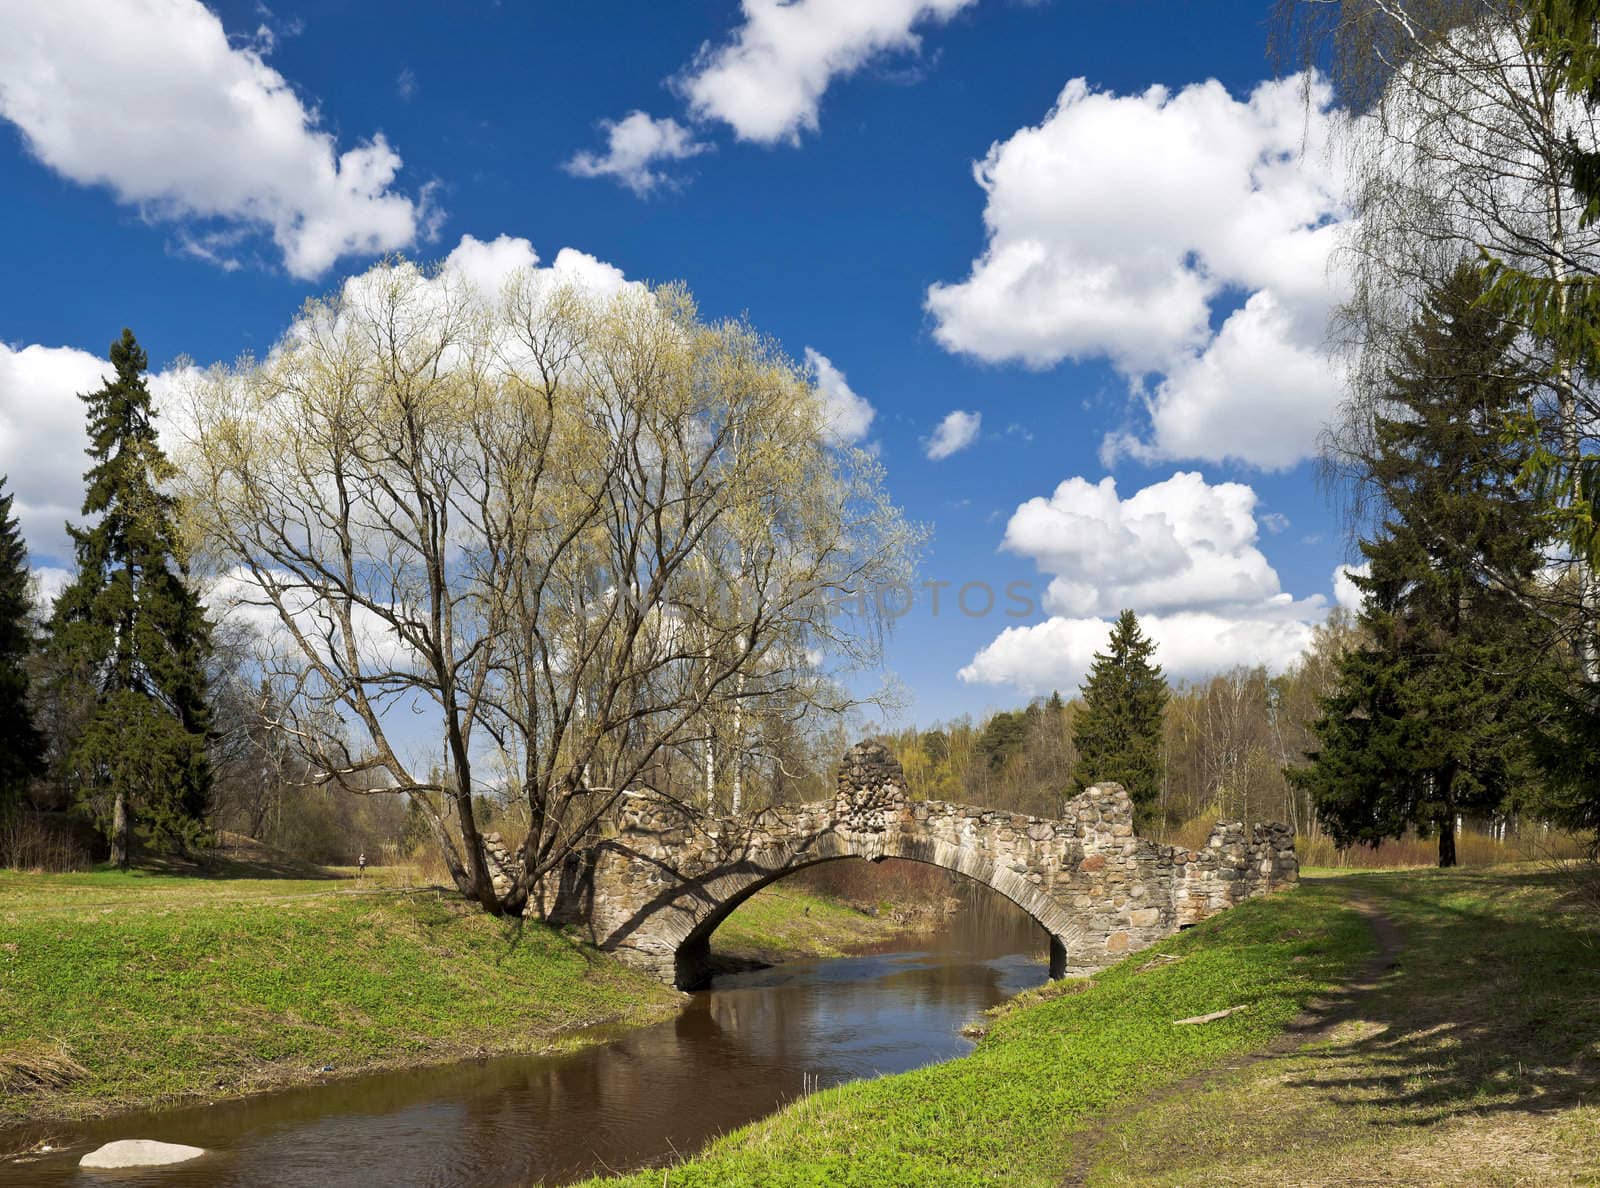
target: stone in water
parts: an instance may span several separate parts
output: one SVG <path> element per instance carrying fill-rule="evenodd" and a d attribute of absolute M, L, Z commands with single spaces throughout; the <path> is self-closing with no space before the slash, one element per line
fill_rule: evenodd
<path fill-rule="evenodd" d="M 87 1154 L 79 1161 L 82 1168 L 114 1169 L 165 1165 L 188 1161 L 204 1154 L 204 1149 L 192 1146 L 148 1140 L 121 1140 L 106 1144 Z"/>

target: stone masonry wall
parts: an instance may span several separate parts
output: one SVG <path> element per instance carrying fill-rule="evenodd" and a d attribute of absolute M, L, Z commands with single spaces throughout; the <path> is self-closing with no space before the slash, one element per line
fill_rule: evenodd
<path fill-rule="evenodd" d="M 957 870 L 1007 896 L 1035 918 L 1052 937 L 1052 974 L 1101 967 L 1245 899 L 1295 882 L 1299 870 L 1287 827 L 1259 825 L 1248 835 L 1240 822 L 1222 822 L 1199 851 L 1160 845 L 1134 835 L 1132 801 L 1118 784 L 1094 786 L 1068 803 L 1063 818 L 1050 819 L 910 797 L 900 765 L 879 744 L 863 743 L 846 752 L 832 800 L 770 809 L 738 818 L 702 818 L 662 802 L 630 802 L 619 818 L 617 835 L 576 856 L 563 872 L 551 919 L 580 927 L 602 949 L 688 989 L 702 979 L 712 931 L 745 898 L 779 877 L 820 861 L 853 856 L 873 860 L 896 856 Z"/>

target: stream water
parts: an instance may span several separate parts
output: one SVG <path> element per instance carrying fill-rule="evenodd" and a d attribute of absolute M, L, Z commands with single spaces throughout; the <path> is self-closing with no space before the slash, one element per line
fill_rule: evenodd
<path fill-rule="evenodd" d="M 26 1165 L 0 1163 L 0 1181 L 46 1185 L 271 1186 L 289 1188 L 382 1184 L 455 1185 L 562 1184 L 599 1172 L 658 1164 L 692 1153 L 714 1136 L 772 1112 L 810 1088 L 911 1069 L 969 1051 L 959 1029 L 984 1009 L 1046 979 L 1045 933 L 1008 903 L 977 895 L 937 935 L 912 938 L 846 959 L 801 961 L 719 979 L 672 1020 L 566 1056 L 500 1059 L 365 1077 L 229 1103 L 149 1113 L 55 1129 L 65 1150 Z M 203 1146 L 209 1154 L 188 1164 L 138 1172 L 96 1173 L 77 1170 L 77 1158 L 102 1142 L 137 1137 Z"/>

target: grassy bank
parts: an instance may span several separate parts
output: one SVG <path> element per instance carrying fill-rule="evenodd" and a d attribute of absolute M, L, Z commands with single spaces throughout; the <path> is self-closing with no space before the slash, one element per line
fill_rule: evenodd
<path fill-rule="evenodd" d="M 178 878 L 145 874 L 21 875 L 0 871 L 0 1125 L 41 1117 L 102 1113 L 200 1095 L 232 1096 L 350 1072 L 493 1053 L 540 1051 L 593 1023 L 663 1018 L 678 1006 L 675 993 L 538 925 L 494 920 L 436 891 L 373 888 L 342 881 Z"/>
<path fill-rule="evenodd" d="M 1341 884 L 1380 908 L 1398 929 L 1398 945 L 1381 974 L 1344 1016 L 1312 1043 L 1236 1069 L 1222 1069 L 1181 1093 L 1140 1103 L 1104 1125 L 1083 1160 L 1089 1184 L 1188 1185 L 1227 1183 L 1493 1185 L 1600 1184 L 1600 913 L 1600 889 L 1572 875 L 1536 870 L 1362 874 Z"/>
<path fill-rule="evenodd" d="M 732 1134 L 667 1174 L 670 1185 L 927 1184 L 1600 1184 L 1600 948 L 1599 889 L 1551 871 L 1519 871 L 1394 872 L 1309 881 L 1294 892 L 1248 903 L 1086 981 L 1046 987 L 1003 1007 L 974 1054 L 939 1066 L 814 1094 L 770 1118 Z M 1179 1027 L 1174 1021 L 1232 1007 L 1245 1008 L 1211 1023 Z M 663 1182 L 657 1169 L 626 1180 L 639 1188 Z"/>
<path fill-rule="evenodd" d="M 774 963 L 797 957 L 838 957 L 906 933 L 908 927 L 884 913 L 872 917 L 856 908 L 792 884 L 780 883 L 766 888 L 744 904 L 716 930 L 712 939 L 713 953 L 739 961 Z"/>
<path fill-rule="evenodd" d="M 1316 995 L 1347 977 L 1373 949 L 1371 931 L 1337 888 L 1322 884 L 1242 906 L 1084 982 L 1059 984 L 1002 1014 L 972 1056 L 898 1076 L 857 1083 L 811 1095 L 781 1113 L 717 1141 L 702 1156 L 669 1172 L 672 1185 L 1058 1183 L 1070 1163 L 1065 1133 L 1095 1112 L 1267 1043 Z M 1176 1027 L 1174 1020 L 1233 1006 L 1246 1008 L 1216 1023 Z M 631 1179 L 640 1187 L 662 1183 L 658 1169 Z"/>
<path fill-rule="evenodd" d="M 582 1029 L 601 1023 L 640 1024 L 667 1017 L 681 1004 L 680 995 L 539 924 L 492 920 L 452 895 L 412 885 L 406 871 L 379 871 L 364 879 L 202 878 L 144 871 L 41 875 L 0 871 L 0 1128 L 43 1118 L 101 1114 L 192 1098 L 236 1096 L 329 1077 L 482 1055 L 538 1052 L 583 1042 Z M 888 936 L 894 925 L 801 891 L 773 888 L 752 900 L 718 932 L 718 948 L 749 960 L 832 954 Z"/>

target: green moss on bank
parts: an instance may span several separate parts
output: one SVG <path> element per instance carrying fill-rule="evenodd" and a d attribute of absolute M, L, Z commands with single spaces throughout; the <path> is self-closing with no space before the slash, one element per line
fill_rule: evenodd
<path fill-rule="evenodd" d="M 49 876 L 0 872 L 0 1125 L 40 1117 L 108 1112 L 198 1095 L 229 1096 L 296 1083 L 322 1075 L 446 1060 L 478 1054 L 544 1051 L 585 1026 L 615 1020 L 642 1022 L 668 1016 L 681 1001 L 673 991 L 539 924 L 492 919 L 455 898 L 432 890 L 359 889 L 350 882 L 200 879 L 109 872 Z M 51 1085 L 32 1084 L 34 1066 Z M 73 1061 L 85 1071 L 62 1079 Z"/>
<path fill-rule="evenodd" d="M 1337 887 L 1308 884 L 1292 892 L 1252 901 L 1103 972 L 1075 993 L 1060 994 L 1002 1014 L 971 1056 L 901 1075 L 857 1083 L 811 1095 L 777 1115 L 730 1134 L 668 1175 L 671 1185 L 816 1185 L 1041 1184 L 1058 1182 L 1072 1160 L 1067 1134 L 1094 1113 L 1271 1042 L 1313 997 L 1347 978 L 1373 950 L 1372 933 Z M 1242 1005 L 1245 1010 L 1205 1026 L 1173 1026 L 1177 1019 Z M 660 1169 L 627 1179 L 640 1188 L 661 1183 Z M 1181 962 L 1153 962 L 1157 953 L 1182 955 Z"/>

